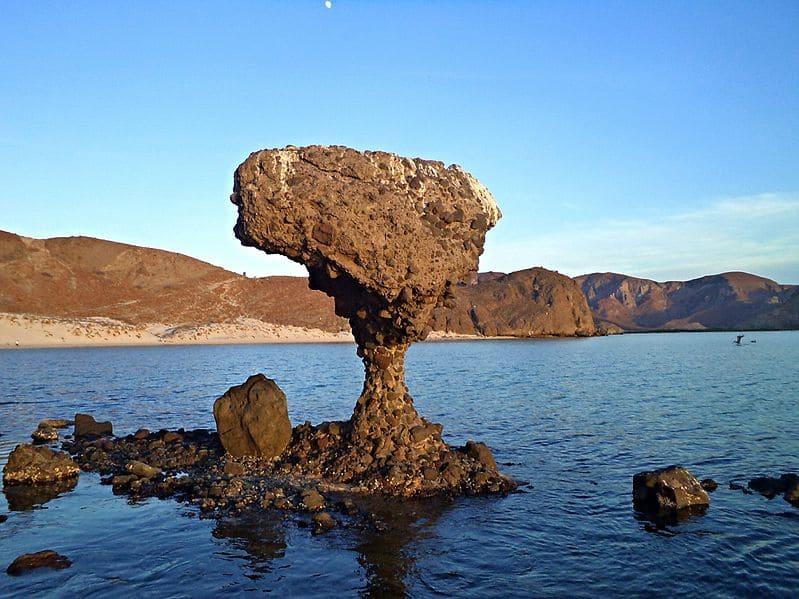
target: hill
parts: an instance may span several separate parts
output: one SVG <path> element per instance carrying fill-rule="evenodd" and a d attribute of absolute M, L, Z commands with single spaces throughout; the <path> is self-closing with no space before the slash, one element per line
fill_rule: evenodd
<path fill-rule="evenodd" d="M 86 237 L 34 239 L 0 231 L 0 313 L 23 314 L 75 319 L 104 318 L 135 326 L 159 323 L 175 329 L 219 323 L 253 326 L 251 321 L 332 332 L 349 331 L 348 323 L 334 314 L 333 300 L 321 292 L 309 290 L 307 279 L 299 277 L 249 278 L 180 254 Z M 434 328 L 443 333 L 496 336 L 587 335 L 595 331 L 584 297 L 570 278 L 542 269 L 532 269 L 506 275 L 497 272 L 473 276 L 469 285 L 456 287 L 452 308 L 438 308 L 434 318 Z"/>
<path fill-rule="evenodd" d="M 432 324 L 433 329 L 455 333 L 494 336 L 534 337 L 547 336 L 588 336 L 596 333 L 596 328 L 588 305 L 577 283 L 568 277 L 539 267 L 507 274 L 489 273 L 475 277 L 468 284 L 456 287 L 454 305 L 450 308 L 438 308 L 434 313 Z"/>
<path fill-rule="evenodd" d="M 575 278 L 587 299 L 595 319 L 600 323 L 614 325 L 626 331 L 665 330 L 770 330 L 799 328 L 799 286 L 783 285 L 759 276 L 742 272 L 728 272 L 685 281 L 656 282 L 615 273 L 595 273 Z"/>
<path fill-rule="evenodd" d="M 232 322 L 239 318 L 250 318 L 277 324 L 334 331 L 349 330 L 346 321 L 334 315 L 332 299 L 322 293 L 309 290 L 305 279 L 297 277 L 248 278 L 180 254 L 86 237 L 55 238 L 39 240 L 0 231 L 0 312 L 21 313 L 65 317 L 106 317 L 130 324 L 163 323 L 175 325 L 185 323 Z"/>

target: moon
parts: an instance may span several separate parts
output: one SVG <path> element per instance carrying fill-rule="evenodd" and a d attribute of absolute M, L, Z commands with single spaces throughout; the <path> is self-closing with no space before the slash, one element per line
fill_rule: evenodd
<path fill-rule="evenodd" d="M 332 8 L 332 4 L 331 0 L 326 0 L 324 3 L 325 7 L 328 9 Z"/>

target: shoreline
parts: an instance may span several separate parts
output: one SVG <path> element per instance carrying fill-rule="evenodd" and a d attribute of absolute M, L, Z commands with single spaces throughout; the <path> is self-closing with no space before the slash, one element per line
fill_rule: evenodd
<path fill-rule="evenodd" d="M 187 323 L 176 325 L 157 323 L 135 325 L 104 317 L 64 317 L 14 313 L 0 313 L 0 350 L 101 347 L 142 347 L 259 344 L 350 343 L 355 344 L 353 336 L 349 331 L 332 332 L 303 327 L 276 324 L 248 318 L 239 318 L 229 323 Z M 433 331 L 428 338 L 429 341 L 516 339 L 512 337 L 487 337 Z"/>

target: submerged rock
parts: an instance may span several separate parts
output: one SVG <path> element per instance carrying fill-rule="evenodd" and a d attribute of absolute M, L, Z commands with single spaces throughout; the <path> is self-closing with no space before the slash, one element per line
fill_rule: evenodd
<path fill-rule="evenodd" d="M 35 446 L 27 444 L 22 444 L 16 446 L 9 456 L 8 461 L 3 470 L 3 481 L 5 485 L 18 484 L 46 484 L 78 476 L 79 472 L 79 467 L 67 454 L 55 451 L 45 446 Z"/>
<path fill-rule="evenodd" d="M 45 550 L 39 552 L 28 554 L 24 554 L 16 558 L 8 567 L 6 571 L 8 575 L 17 576 L 32 570 L 41 568 L 62 569 L 69 568 L 72 563 L 70 559 L 51 550 Z"/>
<path fill-rule="evenodd" d="M 696 509 L 700 511 L 710 505 L 710 499 L 700 483 L 688 470 L 679 466 L 671 466 L 662 469 L 638 473 L 633 478 L 633 497 L 635 508 L 643 512 L 656 515 L 673 515 L 683 511 Z"/>
<path fill-rule="evenodd" d="M 108 421 L 100 422 L 96 421 L 91 415 L 77 413 L 75 416 L 74 438 L 109 435 L 113 435 L 113 428 L 112 423 Z"/>
<path fill-rule="evenodd" d="M 221 397 L 214 402 L 213 410 L 219 437 L 226 451 L 233 456 L 257 456 L 270 458 L 280 456 L 291 438 L 291 425 L 288 415 L 286 396 L 274 381 L 261 374 L 250 376 L 244 384 L 232 387 Z"/>
<path fill-rule="evenodd" d="M 234 232 L 242 243 L 270 253 L 280 253 L 308 267 L 310 286 L 333 296 L 336 314 L 348 319 L 365 367 L 365 385 L 349 422 L 340 424 L 341 436 L 330 434 L 329 428 L 296 428 L 283 461 L 287 469 L 307 468 L 308 472 L 394 494 L 409 495 L 443 491 L 458 493 L 512 488 L 513 482 L 473 457 L 448 447 L 441 437 L 442 429 L 418 415 L 405 383 L 405 354 L 412 341 L 426 338 L 434 308 L 451 300 L 452 286 L 477 268 L 486 233 L 502 216 L 491 194 L 476 179 L 457 166 L 380 152 L 360 152 L 344 147 L 314 146 L 255 152 L 235 170 L 233 200 L 240 214 Z"/>
<path fill-rule="evenodd" d="M 336 523 L 335 519 L 327 512 L 318 512 L 313 515 L 312 519 L 316 527 L 315 532 L 319 533 L 324 532 L 331 529 L 335 527 Z"/>
<path fill-rule="evenodd" d="M 58 429 L 67 427 L 75 423 L 69 420 L 63 419 L 45 419 L 40 421 L 38 427 L 40 428 L 49 427 Z"/>
<path fill-rule="evenodd" d="M 779 478 L 763 476 L 754 478 L 749 481 L 748 488 L 753 490 L 770 499 L 772 499 L 778 495 L 782 495 L 784 499 L 793 505 L 799 508 L 799 476 L 795 473 L 784 473 Z"/>

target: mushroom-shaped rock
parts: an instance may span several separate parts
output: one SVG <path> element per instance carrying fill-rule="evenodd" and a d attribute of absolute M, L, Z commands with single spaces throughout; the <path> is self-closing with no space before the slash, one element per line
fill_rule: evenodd
<path fill-rule="evenodd" d="M 405 384 L 404 359 L 409 343 L 427 337 L 432 311 L 451 297 L 451 286 L 477 268 L 486 233 L 502 216 L 492 196 L 475 178 L 456 165 L 371 151 L 361 152 L 344 147 L 313 146 L 300 148 L 290 147 L 278 150 L 265 150 L 253 153 L 236 169 L 232 199 L 240 213 L 234 231 L 243 244 L 283 255 L 308 267 L 310 286 L 333 296 L 337 314 L 348 319 L 365 366 L 365 383 L 353 415 L 349 431 L 352 456 L 335 462 L 337 471 L 385 468 L 395 461 L 394 480 L 408 479 L 408 469 L 401 466 L 424 456 L 450 451 L 440 438 L 441 429 L 418 416 Z"/>

